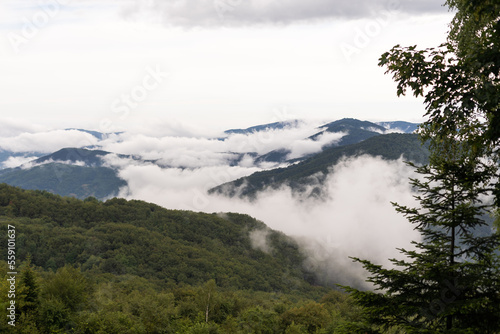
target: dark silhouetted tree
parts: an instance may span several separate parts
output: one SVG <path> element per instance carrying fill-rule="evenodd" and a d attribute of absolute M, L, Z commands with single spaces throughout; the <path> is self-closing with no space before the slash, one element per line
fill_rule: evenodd
<path fill-rule="evenodd" d="M 369 280 L 380 292 L 363 291 L 347 288 L 357 303 L 363 306 L 368 318 L 372 323 L 386 327 L 396 326 L 409 333 L 497 333 L 500 326 L 500 270 L 498 253 L 499 235 L 494 233 L 478 236 L 478 230 L 486 225 L 482 217 L 491 211 L 491 180 L 497 170 L 496 164 L 477 157 L 469 145 L 452 140 L 444 140 L 433 144 L 434 151 L 429 164 L 415 169 L 423 177 L 412 179 L 411 183 L 418 193 L 415 197 L 420 203 L 420 208 L 411 208 L 394 204 L 398 212 L 403 213 L 422 235 L 422 241 L 414 242 L 415 250 L 400 249 L 405 259 L 400 260 L 392 259 L 395 268 L 384 268 L 369 261 L 357 259 L 370 274 Z"/>

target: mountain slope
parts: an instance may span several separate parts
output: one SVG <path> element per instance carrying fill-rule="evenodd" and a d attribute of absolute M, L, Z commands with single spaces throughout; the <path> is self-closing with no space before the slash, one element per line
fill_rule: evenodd
<path fill-rule="evenodd" d="M 6 164 L 9 159 L 20 158 L 23 160 L 31 158 L 32 159 L 40 157 L 44 155 L 43 153 L 37 152 L 14 152 L 7 150 L 2 150 L 0 147 L 0 170 L 6 168 Z"/>
<path fill-rule="evenodd" d="M 45 190 L 63 196 L 71 196 L 82 199 L 91 196 L 101 199 L 117 195 L 120 188 L 126 185 L 125 181 L 119 178 L 114 170 L 104 167 L 92 167 L 71 165 L 59 163 L 49 163 L 32 167 L 28 169 L 19 168 L 2 170 L 0 174 L 0 183 L 3 183 L 28 189 L 39 190 Z"/>
<path fill-rule="evenodd" d="M 385 132 L 385 128 L 374 123 L 350 118 L 344 118 L 318 127 L 318 132 L 308 138 L 315 141 L 322 135 L 327 132 L 336 133 L 345 133 L 345 135 L 337 142 L 333 144 L 324 146 L 323 149 L 335 146 L 343 146 L 358 143 L 362 141 Z M 291 151 L 288 149 L 283 149 L 274 150 L 261 156 L 256 159 L 256 163 L 269 162 L 281 163 L 288 162 L 295 162 L 299 160 L 303 160 L 313 155 L 306 156 L 300 159 L 286 160 Z"/>
<path fill-rule="evenodd" d="M 71 196 L 82 199 L 91 196 L 101 199 L 116 196 L 120 188 L 126 185 L 125 181 L 119 178 L 116 171 L 103 165 L 102 157 L 110 153 L 105 151 L 74 148 L 65 148 L 51 154 L 36 159 L 29 164 L 21 167 L 6 169 L 0 171 L 0 182 L 27 189 L 40 190 L 45 190 L 63 196 Z"/>
<path fill-rule="evenodd" d="M 228 135 L 233 134 L 249 134 L 261 131 L 280 129 L 291 127 L 297 127 L 300 121 L 296 120 L 292 120 L 294 121 L 289 121 L 277 122 L 266 124 L 254 126 L 244 129 L 230 129 L 223 132 Z"/>
<path fill-rule="evenodd" d="M 343 157 L 351 157 L 366 154 L 374 156 L 380 156 L 386 159 L 397 159 L 402 156 L 407 160 L 422 163 L 428 159 L 428 151 L 426 147 L 422 145 L 418 136 L 413 134 L 389 134 L 374 136 L 359 143 L 338 147 L 331 147 L 316 155 L 297 164 L 284 168 L 279 168 L 255 173 L 249 176 L 219 186 L 209 190 L 209 193 L 217 193 L 226 195 L 230 197 L 237 196 L 254 198 L 258 192 L 263 190 L 268 187 L 276 189 L 285 184 L 289 185 L 295 191 L 303 191 L 306 186 L 311 185 L 310 176 L 315 175 L 315 180 L 319 180 L 320 183 L 314 191 L 320 191 L 321 182 L 324 181 L 330 167 L 336 163 Z"/>
<path fill-rule="evenodd" d="M 92 150 L 81 148 L 63 148 L 63 149 L 39 158 L 33 161 L 34 164 L 38 164 L 45 163 L 49 161 L 59 162 L 82 163 L 87 166 L 102 166 L 103 163 L 101 157 L 108 155 L 110 152 L 99 150 Z"/>
<path fill-rule="evenodd" d="M 56 150 L 57 148 L 50 149 L 49 147 L 58 147 L 60 145 L 83 145 L 77 148 L 89 148 L 98 147 L 100 142 L 110 137 L 121 134 L 120 132 L 110 133 L 103 133 L 98 131 L 94 131 L 76 128 L 69 128 L 65 129 L 57 129 L 40 132 L 19 134 L 20 137 L 3 137 L 3 142 L 8 145 L 4 147 L 0 147 L 0 170 L 4 167 L 4 163 L 11 158 L 15 158 L 42 157 L 52 150 Z M 8 144 L 10 140 L 12 142 L 21 140 L 21 145 L 16 145 Z M 57 142 L 50 140 L 52 136 L 59 139 Z M 67 138 L 72 144 L 66 143 Z M 80 137 L 80 141 L 75 139 Z M 11 151 L 12 147 L 16 150 Z M 11 163 L 6 165 L 14 165 Z"/>
<path fill-rule="evenodd" d="M 290 291 L 296 289 L 305 291 L 312 288 L 307 281 L 313 277 L 302 269 L 302 257 L 295 242 L 281 233 L 270 230 L 262 223 L 246 215 L 236 214 L 208 214 L 164 209 L 156 205 L 140 201 L 129 201 L 114 198 L 103 203 L 91 198 L 85 201 L 69 198 L 63 198 L 46 192 L 28 191 L 0 184 L 0 217 L 23 218 L 15 220 L 19 245 L 17 256 L 20 260 L 31 254 L 33 264 L 46 269 L 57 269 L 68 263 L 93 272 L 120 275 L 136 275 L 153 281 L 158 280 L 166 284 L 200 284 L 214 278 L 219 286 L 260 291 Z M 255 230 L 263 232 L 259 245 L 265 243 L 268 251 L 253 247 L 252 234 Z M 6 248 L 6 238 L 1 238 L 0 247 Z"/>
<path fill-rule="evenodd" d="M 302 268 L 302 256 L 296 243 L 284 234 L 270 230 L 262 223 L 246 215 L 234 214 L 208 214 L 169 210 L 147 202 L 115 199 L 102 203 L 92 198 L 83 201 L 72 198 L 64 198 L 40 191 L 28 191 L 0 184 L 0 232 L 12 238 L 15 232 L 15 264 L 0 263 L 0 275 L 3 279 L 1 305 L 9 305 L 8 283 L 14 269 L 18 272 L 16 284 L 16 314 L 12 315 L 7 307 L 0 308 L 0 316 L 9 321 L 15 317 L 15 327 L 4 321 L 0 322 L 0 332 L 39 333 L 127 333 L 142 334 L 209 333 L 232 334 L 263 333 L 307 333 L 301 328 L 313 328 L 309 332 L 336 332 L 352 322 L 361 325 L 361 313 L 344 293 L 309 283 L 314 281 Z M 12 247 L 12 241 L 0 237 L 0 248 Z"/>
<path fill-rule="evenodd" d="M 361 121 L 356 119 L 348 118 L 343 119 L 326 124 L 320 127 L 324 130 L 310 137 L 311 139 L 315 139 L 325 131 L 337 133 L 338 132 L 347 132 L 348 134 L 341 139 L 337 144 L 337 146 L 343 146 L 358 143 L 374 136 L 379 135 L 385 132 L 385 128 L 374 123 L 367 121 Z"/>

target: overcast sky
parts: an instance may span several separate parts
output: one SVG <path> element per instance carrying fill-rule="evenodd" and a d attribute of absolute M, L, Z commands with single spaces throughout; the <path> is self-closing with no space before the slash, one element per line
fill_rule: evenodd
<path fill-rule="evenodd" d="M 395 247 L 404 247 L 415 237 L 410 225 L 394 211 L 389 200 L 411 205 L 412 193 L 407 181 L 411 169 L 402 162 L 365 157 L 340 162 L 324 184 L 330 195 L 321 202 L 297 201 L 287 187 L 262 193 L 254 203 L 205 194 L 209 188 L 260 170 L 250 157 L 238 166 L 228 167 L 229 152 L 264 152 L 281 147 L 288 147 L 294 157 L 318 151 L 321 144 L 338 140 L 341 134 L 330 134 L 315 142 L 307 140 L 321 120 L 334 120 L 346 117 L 375 121 L 396 120 L 421 121 L 425 110 L 420 99 L 396 97 L 396 83 L 377 66 L 379 56 L 397 44 L 430 47 L 444 43 L 451 15 L 439 0 L 36 0 L 0 0 L 0 147 L 8 150 L 50 152 L 63 147 L 97 144 L 96 137 L 77 131 L 59 131 L 53 129 L 74 127 L 105 132 L 118 131 L 132 132 L 109 137 L 103 148 L 116 153 L 141 154 L 146 159 L 158 159 L 170 166 L 187 166 L 193 168 L 165 168 L 111 156 L 107 162 L 118 167 L 119 175 L 129 183 L 122 196 L 155 202 L 166 207 L 210 212 L 231 211 L 247 213 L 288 234 L 311 238 L 324 245 L 324 250 L 308 252 L 310 264 L 326 270 L 329 263 L 337 273 L 353 270 L 347 255 L 371 258 L 379 262 L 396 255 Z M 203 135 L 217 136 L 224 129 L 245 127 L 290 119 L 305 119 L 310 126 L 268 131 L 263 134 L 235 135 L 224 141 L 199 138 Z M 33 158 L 22 156 L 9 159 L 4 167 L 14 167 Z"/>
<path fill-rule="evenodd" d="M 141 1 L 125 0 L 3 0 L 0 4 L 0 121 L 14 125 L 21 123 L 54 127 L 82 127 L 95 130 L 110 131 L 169 127 L 220 130 L 266 123 L 294 118 L 332 120 L 348 117 L 370 120 L 397 120 L 420 121 L 424 111 L 422 102 L 411 97 L 397 99 L 394 81 L 377 64 L 378 56 L 396 44 L 425 46 L 436 46 L 444 41 L 452 14 L 436 0 L 148 0 Z"/>

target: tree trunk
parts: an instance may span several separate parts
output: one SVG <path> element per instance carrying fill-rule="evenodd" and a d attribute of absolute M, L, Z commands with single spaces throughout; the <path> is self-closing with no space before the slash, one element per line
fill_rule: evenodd
<path fill-rule="evenodd" d="M 209 291 L 208 296 L 206 308 L 206 318 L 205 316 L 206 323 L 208 323 L 209 313 L 210 297 L 210 293 Z"/>

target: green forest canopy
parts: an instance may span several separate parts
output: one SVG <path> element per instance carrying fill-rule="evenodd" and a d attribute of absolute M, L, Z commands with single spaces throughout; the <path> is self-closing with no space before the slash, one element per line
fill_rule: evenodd
<path fill-rule="evenodd" d="M 101 202 L 92 197 L 82 200 L 54 195 L 44 191 L 29 191 L 0 184 L 0 225 L 3 235 L 7 236 L 7 224 L 15 226 L 17 265 L 19 269 L 17 298 L 18 310 L 16 333 L 291 333 L 342 332 L 348 322 L 353 321 L 362 324 L 358 309 L 344 293 L 316 285 L 314 276 L 302 268 L 303 256 L 295 242 L 284 234 L 270 230 L 262 223 L 246 215 L 236 214 L 209 214 L 165 209 L 153 204 L 135 200 L 113 199 Z M 270 252 L 252 248 L 249 233 L 254 230 L 266 230 Z M 3 278 L 0 287 L 1 317 L 5 319 L 8 286 L 5 262 L 0 271 Z M 0 331 L 14 330 L 2 320 Z M 7 238 L 0 238 L 0 249 L 6 249 Z"/>

